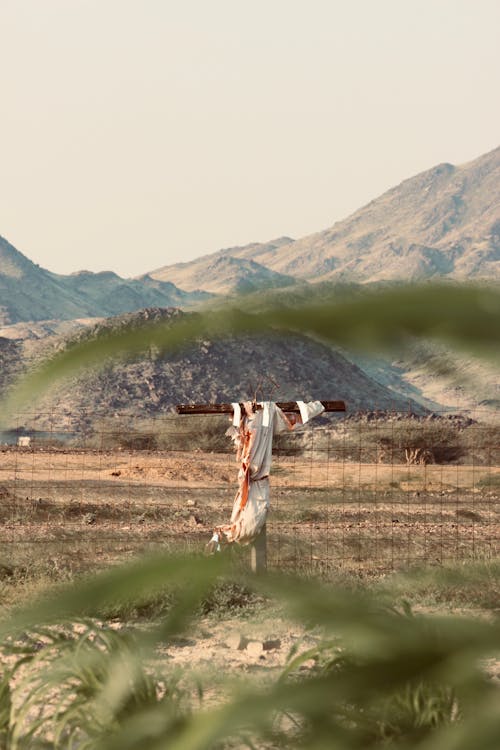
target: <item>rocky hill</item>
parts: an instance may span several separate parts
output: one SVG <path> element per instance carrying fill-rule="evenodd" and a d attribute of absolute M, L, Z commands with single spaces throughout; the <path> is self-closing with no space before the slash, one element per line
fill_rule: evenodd
<path fill-rule="evenodd" d="M 391 280 L 418 281 L 431 278 L 472 279 L 500 279 L 500 147 L 474 161 L 459 167 L 448 164 L 442 164 L 405 181 L 331 228 L 297 241 L 281 249 L 279 255 L 270 254 L 258 255 L 258 261 L 282 273 L 288 273 L 305 279 L 370 281 Z"/>
<path fill-rule="evenodd" d="M 0 336 L 0 396 L 19 373 L 23 371 L 24 367 L 24 347 L 22 341 L 13 340 Z"/>
<path fill-rule="evenodd" d="M 55 274 L 36 265 L 0 236 L 0 326 L 21 321 L 36 321 L 50 319 L 70 319 L 113 315 L 153 305 L 166 306 L 174 305 L 189 308 L 210 297 L 206 292 L 185 292 L 170 282 L 164 282 L 145 275 L 137 279 L 123 279 L 113 272 L 94 273 L 83 271 L 67 276 Z"/>
<path fill-rule="evenodd" d="M 229 248 L 201 258 L 193 262 L 179 263 L 158 269 L 149 275 L 156 279 L 171 281 L 189 292 L 200 289 L 217 294 L 238 294 L 289 286 L 295 283 L 296 279 L 292 276 L 279 273 L 255 261 L 254 257 L 263 253 L 272 253 L 290 242 L 290 238 L 282 238 L 266 244 L 254 243 L 241 248 Z"/>
<path fill-rule="evenodd" d="M 226 249 L 179 266 L 168 266 L 150 275 L 166 280 L 181 280 L 186 288 L 204 288 L 202 270 L 221 257 L 237 259 L 250 258 L 271 271 L 309 281 L 329 280 L 338 282 L 419 281 L 435 278 L 500 280 L 500 147 L 462 166 L 442 164 L 404 181 L 342 221 L 325 230 L 294 241 L 287 238 L 265 244 Z"/>
<path fill-rule="evenodd" d="M 46 427 L 43 415 L 55 408 L 59 419 L 64 417 L 65 427 L 83 419 L 93 420 L 123 412 L 137 418 L 168 413 L 176 403 L 243 400 L 252 396 L 259 382 L 263 382 L 264 397 L 274 390 L 270 377 L 281 386 L 273 395 L 281 400 L 321 398 L 346 400 L 350 410 L 367 409 L 385 409 L 408 410 L 409 401 L 365 375 L 361 369 L 333 350 L 304 336 L 294 335 L 286 336 L 270 335 L 266 337 L 250 337 L 199 341 L 182 352 L 166 355 L 152 348 L 139 357 L 120 361 L 108 361 L 100 370 L 87 372 L 58 384 L 56 392 L 44 398 L 33 411 L 40 416 L 34 422 L 40 428 Z M 179 310 L 154 308 L 105 320 L 69 336 L 48 335 L 42 338 L 19 341 L 0 339 L 0 369 L 8 359 L 12 373 L 30 367 L 40 359 L 66 346 L 71 342 L 124 326 L 143 324 L 145 320 L 162 321 L 167 325 L 183 313 Z"/>

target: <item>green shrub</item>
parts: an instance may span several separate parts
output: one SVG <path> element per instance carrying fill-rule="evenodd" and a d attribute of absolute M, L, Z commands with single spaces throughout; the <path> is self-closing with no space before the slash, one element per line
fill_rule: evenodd
<path fill-rule="evenodd" d="M 224 576 L 225 561 L 220 557 L 206 559 L 152 558 L 106 572 L 37 603 L 2 622 L 4 667 L 0 690 L 0 736 L 8 750 L 75 747 L 114 750 L 151 750 L 158 748 L 200 750 L 237 744 L 263 748 L 345 748 L 352 750 L 394 748 L 398 750 L 437 750 L 446 746 L 458 750 L 492 750 L 500 745 L 500 687 L 485 675 L 484 660 L 500 650 L 498 622 L 416 615 L 407 607 L 396 607 L 388 589 L 383 596 L 360 589 L 322 586 L 315 581 L 271 575 L 255 578 L 247 590 L 243 577 L 234 584 Z M 281 603 L 292 617 L 321 636 L 313 648 L 301 653 L 295 648 L 284 671 L 267 687 L 248 685 L 243 691 L 232 684 L 226 702 L 190 712 L 176 678 L 166 667 L 162 675 L 147 665 L 156 645 L 184 631 L 189 618 L 202 610 L 203 601 L 226 601 L 229 607 L 248 603 L 250 590 Z M 80 620 L 83 611 L 128 598 L 132 601 L 158 595 L 165 588 L 175 588 L 175 602 L 154 628 L 115 631 L 98 622 Z M 477 574 L 471 569 L 468 573 L 471 586 Z"/>

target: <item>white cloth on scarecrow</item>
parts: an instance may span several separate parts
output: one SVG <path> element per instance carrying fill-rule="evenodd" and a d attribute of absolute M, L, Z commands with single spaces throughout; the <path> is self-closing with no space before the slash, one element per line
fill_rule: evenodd
<path fill-rule="evenodd" d="M 319 415 L 324 411 L 324 407 L 321 401 L 313 401 L 306 403 L 302 401 L 296 401 L 297 405 L 299 409 L 303 425 L 305 424 L 311 419 Z"/>
<path fill-rule="evenodd" d="M 246 544 L 253 542 L 265 524 L 269 507 L 269 477 L 272 461 L 272 447 L 274 435 L 301 425 L 300 420 L 294 424 L 274 402 L 262 402 L 254 412 L 250 401 L 244 405 L 244 413 L 240 418 L 238 430 L 233 419 L 233 427 L 227 431 L 237 446 L 237 459 L 241 462 L 238 475 L 239 487 L 234 502 L 230 523 L 216 527 L 215 531 L 219 536 L 220 542 Z M 307 403 L 297 401 L 303 424 L 325 410 L 320 401 Z M 234 407 L 234 416 L 242 411 L 238 403 L 238 411 Z"/>

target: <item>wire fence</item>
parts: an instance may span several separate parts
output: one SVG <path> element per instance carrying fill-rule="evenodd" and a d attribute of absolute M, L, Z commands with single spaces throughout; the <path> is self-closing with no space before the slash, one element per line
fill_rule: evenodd
<path fill-rule="evenodd" d="M 500 553 L 500 423 L 492 412 L 419 416 L 375 411 L 358 415 L 322 417 L 296 433 L 276 436 L 271 481 L 271 509 L 267 526 L 268 566 L 328 576 L 340 570 L 370 576 L 416 565 L 437 565 L 469 560 L 491 560 Z M 214 526 L 228 521 L 236 488 L 237 467 L 230 440 L 224 435 L 228 417 L 169 415 L 141 420 L 127 415 L 54 414 L 20 414 L 13 429 L 0 435 L 0 566 L 44 565 L 64 576 L 67 572 L 95 567 L 152 548 L 202 552 Z"/>

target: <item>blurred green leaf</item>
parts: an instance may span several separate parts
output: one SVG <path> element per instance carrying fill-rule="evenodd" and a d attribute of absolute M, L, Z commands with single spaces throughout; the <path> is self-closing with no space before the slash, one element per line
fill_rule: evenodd
<path fill-rule="evenodd" d="M 496 750 L 500 745 L 500 690 L 485 674 L 481 662 L 500 651 L 500 622 L 415 615 L 367 592 L 356 592 L 272 574 L 252 581 L 253 588 L 285 604 L 292 617 L 324 633 L 321 642 L 307 654 L 317 665 L 308 672 L 299 672 L 305 658 L 298 655 L 274 684 L 265 689 L 234 690 L 227 704 L 193 714 L 177 712 L 161 701 L 141 662 L 157 643 L 185 629 L 205 596 L 228 567 L 223 555 L 206 559 L 155 556 L 109 570 L 42 599 L 0 623 L 0 634 L 18 662 L 0 682 L 0 737 L 6 746 L 51 747 L 50 734 L 42 731 L 48 719 L 41 710 L 47 687 L 59 690 L 62 683 L 72 686 L 65 703 L 61 693 L 56 715 L 59 747 L 78 734 L 79 747 L 127 750 L 166 748 L 177 750 L 203 750 L 245 732 L 255 746 L 364 749 L 390 746 L 404 750 Z M 135 355 L 154 345 L 169 353 L 199 338 L 277 331 L 298 331 L 346 346 L 373 349 L 403 344 L 411 336 L 439 339 L 498 361 L 500 328 L 500 291 L 491 287 L 446 286 L 401 287 L 358 296 L 355 300 L 314 301 L 313 292 L 309 304 L 290 309 L 277 304 L 251 313 L 228 308 L 182 318 L 172 324 L 130 328 L 71 346 L 20 381 L 3 408 L 3 415 L 36 396 L 60 378 L 87 366 L 98 366 L 109 357 Z M 67 637 L 61 627 L 126 602 L 156 595 L 168 585 L 175 590 L 174 603 L 165 618 L 131 644 L 124 637 L 101 633 L 77 640 Z M 17 668 L 16 679 L 26 680 L 27 698 L 13 728 L 11 682 Z M 30 635 L 43 632 L 54 656 L 49 670 L 40 669 L 49 654 L 39 650 Z M 28 642 L 22 646 L 16 639 L 24 632 Z M 85 723 L 89 716 L 96 731 Z"/>
<path fill-rule="evenodd" d="M 227 567 L 227 561 L 221 556 L 207 557 L 190 557 L 155 555 L 107 570 L 91 578 L 80 580 L 78 584 L 58 588 L 55 593 L 47 594 L 28 607 L 15 612 L 7 621 L 0 622 L 0 638 L 41 625 L 98 614 L 105 610 L 129 601 L 140 600 L 148 595 L 152 596 L 170 586 L 174 587 L 183 594 L 178 596 L 176 606 L 172 608 L 161 624 L 162 637 L 180 632 L 199 607 L 203 597 Z"/>
<path fill-rule="evenodd" d="M 28 735 L 34 742 L 55 723 L 62 748 L 69 737 L 79 738 L 75 746 L 119 750 L 157 749 L 202 750 L 246 734 L 256 747 L 383 748 L 389 741 L 394 748 L 465 750 L 473 735 L 477 716 L 482 718 L 474 748 L 493 748 L 500 735 L 497 716 L 500 703 L 500 690 L 484 673 L 481 661 L 500 651 L 500 622 L 419 615 L 380 600 L 376 595 L 273 574 L 252 579 L 252 588 L 284 604 L 292 615 L 322 635 L 316 648 L 294 658 L 273 685 L 245 688 L 233 686 L 228 703 L 193 713 L 180 711 L 175 701 L 163 700 L 144 665 L 156 643 L 187 625 L 188 619 L 226 567 L 223 555 L 208 559 L 156 557 L 121 566 L 39 602 L 1 624 L 10 653 L 25 660 L 17 684 L 24 697 L 24 705 L 18 712 L 13 736 L 21 748 Z M 75 637 L 74 624 L 85 613 L 109 606 L 109 602 L 156 592 L 167 583 L 176 589 L 174 616 L 132 638 L 127 632 L 113 633 L 92 620 Z M 46 694 L 59 693 L 52 716 L 43 716 Z M 316 667 L 300 671 L 305 658 L 314 660 Z M 173 686 L 167 673 L 162 681 L 167 690 Z M 23 641 L 11 640 L 24 628 Z"/>
<path fill-rule="evenodd" d="M 76 372 L 82 367 L 97 367 L 111 357 L 136 355 L 154 345 L 164 352 L 176 351 L 201 337 L 223 337 L 228 335 L 265 334 L 271 330 L 309 334 L 346 347 L 372 350 L 401 346 L 412 336 L 443 341 L 497 361 L 499 356 L 500 320 L 500 290 L 492 286 L 458 286 L 453 284 L 429 285 L 423 286 L 400 286 L 382 291 L 369 291 L 353 300 L 335 299 L 314 303 L 314 289 L 309 304 L 288 309 L 276 301 L 274 308 L 270 302 L 264 310 L 244 311 L 228 306 L 218 310 L 183 316 L 168 323 L 126 327 L 69 346 L 19 381 L 3 405 L 3 416 L 31 401 L 61 378 Z"/>

